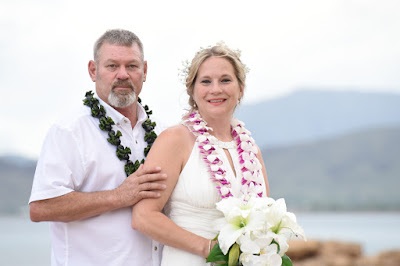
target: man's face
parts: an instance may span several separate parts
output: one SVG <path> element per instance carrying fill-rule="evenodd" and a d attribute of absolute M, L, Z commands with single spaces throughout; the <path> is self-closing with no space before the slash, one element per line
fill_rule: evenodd
<path fill-rule="evenodd" d="M 147 71 L 147 62 L 142 60 L 142 55 L 138 46 L 135 42 L 131 47 L 104 43 L 99 50 L 99 57 L 97 62 L 91 61 L 89 63 L 89 73 L 93 81 L 96 82 L 96 92 L 101 99 L 114 107 L 121 108 L 127 107 L 133 104 L 136 100 L 141 91 L 143 83 L 146 79 Z"/>

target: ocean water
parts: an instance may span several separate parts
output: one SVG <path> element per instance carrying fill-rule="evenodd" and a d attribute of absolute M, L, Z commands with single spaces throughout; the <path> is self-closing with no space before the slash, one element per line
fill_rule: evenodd
<path fill-rule="evenodd" d="M 351 212 L 341 213 L 327 212 L 329 213 L 304 213 L 296 214 L 298 222 L 305 231 L 307 238 L 311 239 L 326 240 L 333 240 L 351 242 L 361 244 L 363 255 L 375 255 L 382 251 L 395 250 L 400 250 L 400 212 L 367 212 L 355 213 Z"/>
<path fill-rule="evenodd" d="M 306 234 L 309 239 L 346 241 L 361 244 L 365 255 L 373 255 L 386 250 L 400 250 L 400 231 L 398 228 L 400 225 L 400 213 L 296 213 L 298 222 L 303 228 Z M 0 265 L 5 266 L 46 266 L 50 265 L 50 250 L 51 248 L 48 225 L 47 223 L 34 223 L 30 221 L 28 217 L 0 217 Z"/>
<path fill-rule="evenodd" d="M 48 223 L 34 223 L 30 221 L 28 217 L 23 216 L 19 217 L 0 217 L 0 265 L 5 266 L 45 266 L 50 265 L 50 260 L 51 248 Z"/>

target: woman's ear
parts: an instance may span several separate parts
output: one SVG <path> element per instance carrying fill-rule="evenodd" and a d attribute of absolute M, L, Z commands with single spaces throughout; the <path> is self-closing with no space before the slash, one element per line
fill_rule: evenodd
<path fill-rule="evenodd" d="M 240 87 L 239 100 L 239 101 L 243 98 L 244 94 L 244 88 L 245 86 L 244 85 Z"/>

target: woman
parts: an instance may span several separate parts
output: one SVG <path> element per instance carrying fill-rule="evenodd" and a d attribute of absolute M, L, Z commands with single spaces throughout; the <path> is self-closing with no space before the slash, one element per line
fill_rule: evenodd
<path fill-rule="evenodd" d="M 183 119 L 182 124 L 165 130 L 156 140 L 146 160 L 144 167 L 160 166 L 167 177 L 166 183 L 167 189 L 161 192 L 161 197 L 157 199 L 144 199 L 134 206 L 132 224 L 133 228 L 142 232 L 165 245 L 163 252 L 162 265 L 206 265 L 206 258 L 215 243 L 211 241 L 218 233 L 213 226 L 214 221 L 224 215 L 216 209 L 214 205 L 224 197 L 244 195 L 243 191 L 255 187 L 258 194 L 268 196 L 268 183 L 261 153 L 241 123 L 232 118 L 236 106 L 243 96 L 246 74 L 245 67 L 240 60 L 238 54 L 221 43 L 213 47 L 200 50 L 194 57 L 188 70 L 186 85 L 189 96 L 189 103 L 192 109 Z M 253 171 L 245 171 L 244 161 L 250 162 L 246 166 Z M 249 152 L 243 152 L 244 145 Z M 241 139 L 243 135 L 247 136 L 242 142 Z M 248 178 L 249 182 L 242 182 Z"/>

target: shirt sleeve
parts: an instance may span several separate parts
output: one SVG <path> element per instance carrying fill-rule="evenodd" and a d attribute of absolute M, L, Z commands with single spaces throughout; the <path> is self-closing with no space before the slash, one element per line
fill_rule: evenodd
<path fill-rule="evenodd" d="M 81 179 L 84 174 L 84 165 L 82 159 L 82 155 L 76 138 L 71 130 L 61 127 L 57 125 L 53 125 L 50 129 L 44 141 L 39 159 L 37 165 L 34 177 L 31 194 L 29 202 L 62 196 L 75 190 L 75 182 L 76 178 Z"/>

